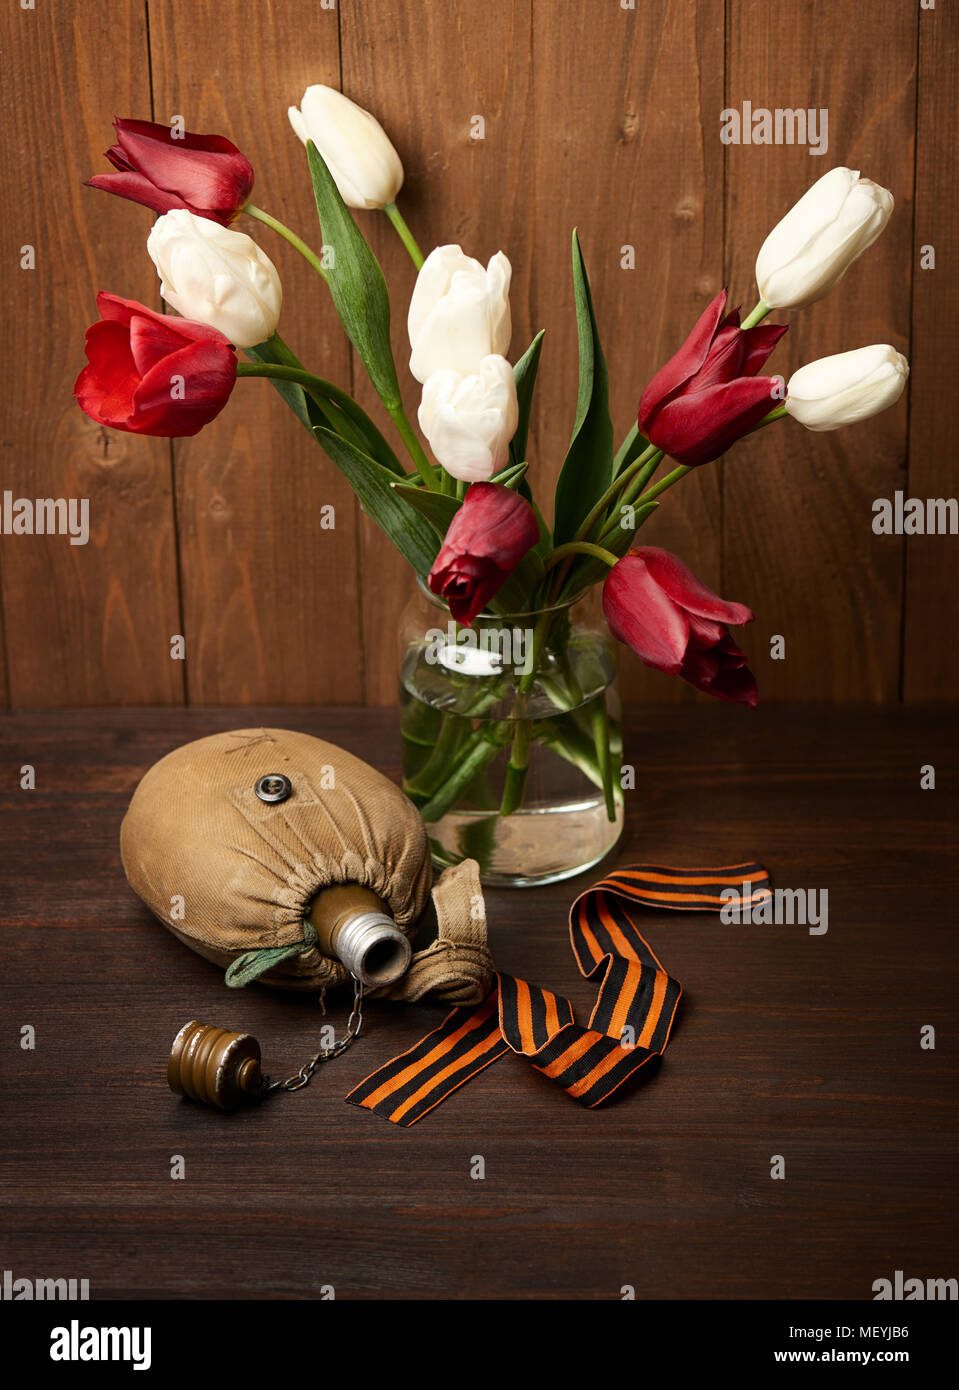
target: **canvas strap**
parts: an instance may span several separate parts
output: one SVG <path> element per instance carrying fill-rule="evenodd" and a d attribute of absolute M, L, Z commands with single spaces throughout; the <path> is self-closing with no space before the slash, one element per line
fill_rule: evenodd
<path fill-rule="evenodd" d="M 432 900 L 437 922 L 437 937 L 428 947 L 414 953 L 408 970 L 395 984 L 373 995 L 409 1002 L 425 1001 L 465 1005 L 485 997 L 494 979 L 493 963 L 487 944 L 486 917 L 478 864 L 475 860 L 468 859 L 446 869 L 433 885 Z"/>
<path fill-rule="evenodd" d="M 570 908 L 569 931 L 575 961 L 585 978 L 600 976 L 598 997 L 587 1027 L 576 1023 L 569 1000 L 518 978 L 497 972 L 495 986 L 478 1008 L 455 1007 L 439 1027 L 361 1082 L 345 1099 L 403 1126 L 411 1126 L 480 1071 L 510 1051 L 520 1055 L 580 1103 L 591 1108 L 602 1104 L 647 1062 L 664 1051 L 682 991 L 680 984 L 669 976 L 639 931 L 632 911 L 636 906 L 677 911 L 719 911 L 726 901 L 722 892 L 734 889 L 741 904 L 754 903 L 770 895 L 769 874 L 755 862 L 731 866 L 687 869 L 655 865 L 619 869 L 581 894 Z"/>

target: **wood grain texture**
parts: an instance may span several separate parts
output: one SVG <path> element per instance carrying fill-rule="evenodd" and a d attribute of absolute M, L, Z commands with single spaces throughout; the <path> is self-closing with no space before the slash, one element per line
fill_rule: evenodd
<path fill-rule="evenodd" d="M 4 627 L 3 603 L 0 601 L 0 709 L 7 709 L 9 705 L 9 683 L 6 653 L 6 639 Z M 3 592 L 2 554 L 0 553 L 0 600 Z"/>
<path fill-rule="evenodd" d="M 512 259 L 513 359 L 522 354 L 538 327 L 530 300 L 531 268 L 537 233 L 536 197 L 528 184 L 532 164 L 530 0 L 492 0 L 481 7 L 464 3 L 425 6 L 418 0 L 341 0 L 343 90 L 383 120 L 403 160 L 406 176 L 399 203 L 425 255 L 436 245 L 456 243 L 484 264 L 500 248 Z M 405 603 L 416 590 L 409 569 L 370 521 L 361 523 L 364 623 L 367 634 L 367 700 L 378 705 L 396 699 L 398 659 L 397 625 Z M 383 216 L 360 213 L 357 220 L 382 264 L 391 293 L 394 354 L 409 418 L 415 423 L 421 388 L 408 371 L 407 309 L 415 280 L 415 268 Z M 377 402 L 360 363 L 354 361 L 356 396 L 373 412 Z M 479 114 L 485 122 L 485 139 L 471 140 L 471 119 Z M 545 481 L 535 460 L 535 492 L 542 496 Z"/>
<path fill-rule="evenodd" d="M 722 76 L 722 4 L 702 3 L 691 26 L 687 7 L 664 1 L 635 12 L 585 7 L 580 0 L 501 0 L 480 10 L 463 3 L 427 8 L 413 0 L 348 0 L 342 9 L 344 90 L 383 116 L 399 85 L 409 90 L 408 113 L 388 120 L 408 173 L 401 200 L 425 249 L 454 240 L 482 261 L 501 248 L 512 260 L 513 357 L 517 357 L 541 326 L 547 330 L 528 450 L 534 491 L 549 518 L 553 491 L 571 431 L 578 368 L 570 259 L 571 228 L 579 224 L 613 385 L 612 408 L 619 438 L 629 428 L 642 387 L 664 354 L 672 351 L 703 304 L 719 286 L 722 234 L 721 147 L 702 145 L 701 111 L 720 100 Z M 688 483 L 645 535 L 682 550 L 706 580 L 719 581 L 717 476 L 704 474 Z M 408 572 L 365 530 L 365 628 L 371 635 L 393 630 L 410 586 Z M 393 290 L 395 355 L 402 369 L 408 359 L 405 314 L 413 272 L 387 228 L 365 220 Z M 395 698 L 395 655 L 387 641 L 368 651 L 368 698 L 378 703 Z M 650 674 L 629 656 L 625 661 L 627 692 L 686 699 L 685 687 Z M 623 245 L 634 245 L 637 270 L 622 269 Z M 420 387 L 401 370 L 413 414 Z M 479 115 L 486 125 L 483 139 L 471 139 L 471 121 Z M 654 281 L 645 273 L 652 255 L 663 265 Z"/>
<path fill-rule="evenodd" d="M 909 430 L 909 470 L 904 485 L 907 496 L 928 498 L 959 497 L 959 472 L 951 408 L 959 366 L 954 314 L 959 293 L 959 227 L 957 221 L 959 150 L 959 126 L 956 119 L 956 93 L 959 88 L 959 19 L 954 6 L 941 6 L 920 13 L 916 199 Z M 959 539 L 954 535 L 908 537 L 905 543 L 906 584 L 904 626 L 903 695 L 910 703 L 940 699 L 959 686 L 959 644 L 955 639 L 955 595 L 959 586 Z M 935 247 L 936 269 L 920 268 L 924 247 Z M 942 627 L 947 613 L 950 626 Z"/>
<path fill-rule="evenodd" d="M 14 705 L 253 701 L 390 703 L 395 697 L 398 616 L 414 587 L 409 569 L 357 508 L 350 490 L 265 382 L 242 382 L 224 416 L 193 440 L 170 445 L 98 429 L 72 405 L 72 388 L 99 287 L 159 305 L 156 277 L 143 249 L 150 213 L 80 186 L 102 163 L 114 114 L 184 115 L 188 126 L 232 135 L 257 166 L 255 198 L 311 237 L 317 225 L 303 155 L 283 114 L 310 81 L 330 82 L 376 112 L 395 141 L 407 170 L 400 205 L 424 248 L 454 240 L 483 260 L 502 246 L 513 262 L 514 358 L 542 325 L 548 330 L 531 433 L 531 479 L 547 513 L 574 412 L 576 360 L 568 236 L 579 225 L 612 379 L 616 436 L 627 430 L 642 387 L 723 282 L 750 308 L 755 252 L 769 228 L 824 169 L 846 162 L 893 189 L 898 208 L 883 236 L 825 301 L 797 314 L 771 365 L 786 374 L 803 360 L 879 340 L 913 353 L 910 402 L 855 430 L 814 436 L 787 420 L 683 481 L 643 532 L 643 541 L 674 549 L 708 582 L 757 611 L 743 638 L 765 699 L 932 701 L 955 686 L 956 644 L 941 640 L 940 602 L 955 586 L 956 538 L 873 536 L 872 501 L 907 486 L 919 497 L 957 494 L 947 412 L 941 408 L 952 374 L 957 45 L 953 7 L 796 0 L 651 0 L 632 9 L 580 0 L 341 0 L 333 11 L 288 0 L 150 0 L 150 5 L 65 1 L 4 12 L 4 227 L 4 302 L 19 345 L 6 364 L 3 486 L 22 496 L 88 496 L 94 535 L 85 548 L 47 537 L 2 537 L 0 592 L 8 698 Z M 316 278 L 289 247 L 257 222 L 240 222 L 278 263 L 286 293 L 281 330 L 308 363 L 379 409 Z M 719 112 L 744 101 L 829 109 L 829 150 L 822 160 L 795 146 L 721 146 Z M 407 370 L 406 310 L 415 272 L 383 216 L 358 213 L 393 293 L 394 349 L 411 419 L 420 395 Z M 700 697 L 623 654 L 626 698 L 702 703 Z M 185 628 L 187 663 L 169 661 L 169 637 Z M 937 245 L 937 270 L 918 270 L 919 247 Z M 20 246 L 37 245 L 37 270 L 19 270 Z M 772 634 L 786 637 L 786 661 L 767 659 Z M 336 507 L 336 530 L 320 527 L 322 505 Z M 625 245 L 635 246 L 637 270 L 620 267 Z M 484 117 L 485 139 L 471 139 L 471 117 Z M 50 157 L 49 131 L 58 131 L 60 158 Z"/>
<path fill-rule="evenodd" d="M 2 250 L 5 330 L 2 486 L 16 497 L 88 499 L 90 542 L 74 547 L 66 536 L 3 536 L 2 591 L 10 700 L 21 705 L 160 703 L 182 700 L 182 668 L 170 659 L 169 639 L 180 627 L 169 448 L 165 442 L 104 430 L 85 417 L 73 401 L 73 382 L 84 364 L 83 331 L 97 319 L 96 294 L 101 288 L 158 307 L 156 277 L 144 250 L 144 211 L 82 186 L 83 180 L 103 167 L 114 114 L 150 112 L 150 91 L 143 6 L 104 7 L 77 0 L 25 10 L 8 4 L 0 17 L 4 58 L 4 149 Z M 36 269 L 20 269 L 24 246 L 35 248 Z"/>
<path fill-rule="evenodd" d="M 723 0 L 703 0 L 693 8 L 676 0 L 656 0 L 630 11 L 573 0 L 534 0 L 531 237 L 531 294 L 538 325 L 548 329 L 533 424 L 537 492 L 549 498 L 569 441 L 576 401 L 577 351 L 570 260 L 570 229 L 578 225 L 611 382 L 611 407 L 617 444 L 632 425 L 645 383 L 683 340 L 703 308 L 719 289 L 722 266 L 722 148 L 711 136 L 708 114 L 722 102 Z M 642 531 L 642 542 L 676 550 L 707 583 L 719 584 L 721 518 L 717 470 L 703 470 L 679 487 Z M 634 698 L 688 700 L 689 688 L 645 668 L 623 651 L 624 692 Z M 622 268 L 623 247 L 635 248 L 635 270 Z"/>
<path fill-rule="evenodd" d="M 833 166 L 848 165 L 893 191 L 897 210 L 881 237 L 828 296 L 810 308 L 766 320 L 789 322 L 789 333 L 768 368 L 785 376 L 804 362 L 869 343 L 886 342 L 908 353 L 911 284 L 916 32 L 918 6 L 863 6 L 856 0 L 786 0 L 773 8 L 754 0 L 728 6 L 726 107 L 827 108 L 829 140 L 826 156 L 811 156 L 807 146 L 726 146 L 726 261 L 733 298 L 750 309 L 758 296 L 754 280 L 755 256 L 767 232 L 814 181 Z M 902 542 L 872 535 L 873 500 L 891 494 L 903 481 L 906 452 L 906 399 L 892 411 L 847 431 L 812 435 L 788 419 L 736 447 L 724 465 L 724 593 L 755 608 L 756 622 L 749 636 L 762 697 L 832 700 L 896 698 L 899 690 Z M 785 636 L 786 660 L 769 660 L 770 635 Z M 710 124 L 718 141 L 720 121 L 717 111 Z"/>
<path fill-rule="evenodd" d="M 118 857 L 118 824 L 137 780 L 154 760 L 185 740 L 255 721 L 283 725 L 290 711 L 263 709 L 13 714 L 2 720 L 2 762 L 37 764 L 37 791 L 0 787 L 0 825 L 6 870 L 0 904 L 0 1080 L 4 1133 L 0 1164 L 0 1248 L 3 1266 L 21 1274 L 89 1277 L 92 1297 L 314 1297 L 331 1282 L 338 1298 L 617 1298 L 624 1282 L 641 1298 L 870 1299 L 873 1281 L 898 1269 L 924 1276 L 955 1273 L 954 1153 L 959 1132 L 954 906 L 959 887 L 955 756 L 946 753 L 936 792 L 920 791 L 918 769 L 931 740 L 945 751 L 956 711 L 815 710 L 772 704 L 737 722 L 714 703 L 694 723 L 676 707 L 636 712 L 626 736 L 656 727 L 614 864 L 765 861 L 777 886 L 829 890 L 829 932 L 814 938 L 799 926 L 724 926 L 711 916 L 644 914 L 647 940 L 686 989 L 669 1048 L 657 1072 L 608 1108 L 585 1112 L 516 1057 L 498 1062 L 409 1131 L 342 1102 L 349 1088 L 440 1020 L 435 1008 L 369 1006 L 367 1035 L 301 1093 L 231 1117 L 173 1099 L 165 1085 L 166 1050 L 179 1027 L 193 1016 L 255 1033 L 273 1074 L 294 1069 L 318 1045 L 316 1004 L 260 988 L 226 991 L 221 974 L 166 933 L 125 885 Z M 500 968 L 566 993 L 583 1020 L 596 992 L 574 969 L 566 928 L 567 909 L 583 880 L 542 889 L 488 894 L 491 941 Z M 300 710 L 296 726 L 344 745 L 398 777 L 395 712 Z M 171 1155 L 184 1155 L 187 1180 L 170 1181 Z M 344 1026 L 344 1001 L 330 997 L 328 1021 Z M 36 1050 L 18 1047 L 23 1024 L 36 1028 Z M 772 1155 L 784 1156 L 786 1180 L 770 1181 Z M 468 1176 L 475 1153 L 486 1157 L 485 1181 Z M 935 1026 L 937 1049 L 920 1048 L 920 1028 Z"/>
<path fill-rule="evenodd" d="M 355 505 L 352 491 L 268 382 L 241 380 L 226 411 L 198 436 L 175 444 L 181 578 L 187 645 L 187 686 L 190 703 L 278 702 L 307 704 L 318 697 L 347 703 L 362 700 L 363 686 Z M 252 200 L 298 231 L 308 243 L 319 243 L 319 231 L 304 151 L 285 115 L 311 81 L 339 85 L 339 41 L 337 12 L 318 10 L 307 26 L 297 0 L 250 5 L 240 0 L 152 0 L 149 8 L 154 96 L 158 120 L 181 114 L 188 129 L 225 133 L 249 156 L 258 176 Z M 348 385 L 348 349 L 323 283 L 293 248 L 258 222 L 242 217 L 236 227 L 254 238 L 277 264 L 285 290 L 280 332 L 300 358 L 321 377 Z M 321 507 L 335 507 L 335 529 L 321 528 Z"/>

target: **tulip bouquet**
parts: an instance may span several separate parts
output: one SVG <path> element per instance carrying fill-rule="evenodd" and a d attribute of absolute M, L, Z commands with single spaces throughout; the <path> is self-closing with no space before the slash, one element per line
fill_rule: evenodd
<path fill-rule="evenodd" d="M 755 705 L 756 683 L 729 629 L 752 621 L 751 609 L 716 595 L 672 553 L 638 543 L 636 533 L 684 476 L 718 458 L 742 436 L 790 415 L 809 430 L 831 430 L 877 413 L 900 397 L 909 368 L 890 345 L 874 345 L 811 362 L 785 382 L 764 369 L 786 326 L 763 323 L 772 309 L 797 309 L 822 297 L 879 235 L 893 210 L 891 194 L 851 169 L 836 167 L 818 181 L 767 236 L 756 261 L 759 301 L 743 321 L 723 290 L 704 311 L 685 342 L 642 391 L 635 422 L 617 448 L 609 412 L 607 372 L 580 242 L 572 235 L 572 265 L 579 347 L 579 378 L 572 434 L 556 487 L 551 525 L 537 506 L 530 486 L 528 430 L 543 333 L 511 365 L 510 262 L 500 251 L 484 266 L 454 245 L 437 246 L 424 258 L 396 205 L 404 169 L 379 122 L 335 90 L 312 86 L 288 117 L 305 146 L 322 234 L 319 251 L 250 200 L 254 169 L 231 141 L 135 120 L 117 120 L 111 172 L 93 177 L 90 185 L 139 202 L 159 214 L 146 241 L 170 315 L 104 292 L 97 298 L 102 319 L 90 328 L 75 397 L 88 416 L 115 429 L 160 436 L 192 436 L 220 413 L 240 378 L 268 378 L 351 485 L 362 505 L 414 569 L 435 626 L 410 634 L 402 663 L 406 787 L 430 828 L 439 859 L 478 855 L 491 881 L 531 882 L 574 872 L 602 856 L 618 836 L 622 807 L 610 640 L 577 620 L 577 604 L 599 583 L 607 629 L 647 664 L 728 702 Z M 288 241 L 314 268 L 396 431 L 399 452 L 349 393 L 306 368 L 278 332 L 282 298 L 279 274 L 264 250 L 233 224 L 244 214 Z M 427 451 L 404 408 L 390 342 L 390 300 L 381 270 L 350 209 L 385 212 L 419 272 L 408 310 L 410 370 L 421 390 L 417 416 Z M 569 768 L 582 784 L 550 799 L 557 766 Z"/>

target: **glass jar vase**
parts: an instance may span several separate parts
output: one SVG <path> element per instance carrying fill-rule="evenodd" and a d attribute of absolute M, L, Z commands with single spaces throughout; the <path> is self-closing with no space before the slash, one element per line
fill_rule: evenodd
<path fill-rule="evenodd" d="M 470 856 L 479 862 L 483 883 L 495 886 L 533 886 L 565 879 L 596 864 L 617 844 L 623 825 L 622 750 L 614 645 L 604 625 L 595 591 L 574 602 L 524 613 L 478 615 L 469 628 L 454 622 L 447 605 L 419 583 L 401 621 L 400 688 L 404 789 L 421 811 L 430 839 L 434 862 L 442 868 Z"/>

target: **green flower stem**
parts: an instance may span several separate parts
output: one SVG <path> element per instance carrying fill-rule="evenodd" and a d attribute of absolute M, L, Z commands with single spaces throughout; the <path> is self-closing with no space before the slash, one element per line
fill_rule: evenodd
<path fill-rule="evenodd" d="M 415 466 L 423 479 L 425 485 L 429 490 L 436 491 L 441 489 L 423 449 L 404 412 L 402 404 L 387 405 L 388 412 Z"/>
<path fill-rule="evenodd" d="M 424 258 L 416 241 L 401 214 L 395 202 L 393 202 L 384 206 L 383 210 L 386 214 L 411 258 L 417 270 L 421 269 L 424 262 Z"/>
<path fill-rule="evenodd" d="M 485 872 L 490 866 L 495 849 L 495 840 L 498 815 L 495 811 L 491 814 L 465 824 L 459 831 L 458 840 L 461 852 L 479 863 L 481 872 Z"/>
<path fill-rule="evenodd" d="M 328 395 L 335 401 L 338 395 L 346 398 L 346 394 L 340 391 L 300 366 L 261 362 L 238 363 L 237 375 L 243 377 L 265 377 L 291 381 L 301 385 L 310 392 L 317 391 L 323 395 Z"/>
<path fill-rule="evenodd" d="M 438 789 L 448 769 L 451 760 L 459 749 L 468 725 L 468 719 L 457 714 L 447 713 L 438 735 L 434 741 L 430 756 L 418 773 L 404 785 L 404 790 L 410 798 L 428 800 Z"/>
<path fill-rule="evenodd" d="M 419 808 L 422 820 L 428 824 L 437 822 L 459 798 L 476 774 L 491 762 L 509 739 L 509 721 L 501 721 L 493 725 L 481 728 L 466 745 L 469 750 L 444 784 L 431 799 Z"/>
<path fill-rule="evenodd" d="M 611 822 L 615 820 L 616 811 L 612 777 L 608 720 L 604 693 L 595 699 L 590 713 L 593 738 L 597 756 L 597 762 L 602 782 L 608 818 Z"/>
<path fill-rule="evenodd" d="M 547 572 L 564 559 L 580 554 L 588 555 L 601 561 L 611 568 L 617 563 L 618 557 L 609 551 L 596 544 L 583 541 L 573 541 L 557 547 L 550 555 L 545 564 L 545 568 Z"/>
<path fill-rule="evenodd" d="M 338 416 L 331 407 L 329 399 L 318 394 L 316 390 L 309 387 L 304 387 L 323 415 L 334 432 L 347 439 L 358 448 L 365 451 L 366 446 L 361 436 L 348 417 L 341 411 Z M 303 371 L 303 365 L 279 333 L 274 333 L 267 343 L 283 361 L 286 365 Z"/>
<path fill-rule="evenodd" d="M 355 432 L 346 414 L 335 415 L 330 409 L 330 399 L 336 402 L 337 395 L 349 400 L 344 393 L 305 370 L 279 336 L 275 334 L 269 341 L 276 351 L 289 359 L 286 363 L 247 362 L 237 364 L 237 376 L 271 378 L 294 382 L 304 388 L 321 411 L 335 433 L 347 438 L 359 448 L 365 448 L 360 435 Z"/>
<path fill-rule="evenodd" d="M 541 673 L 539 679 L 540 687 L 557 710 L 563 713 L 571 711 L 577 705 L 577 699 L 571 690 L 567 691 L 554 679 Z"/>
<path fill-rule="evenodd" d="M 642 487 L 655 470 L 663 456 L 661 451 L 649 447 L 616 481 L 612 491 L 628 484 L 627 489 L 620 501 L 621 505 L 633 495 L 637 487 Z M 546 564 L 547 572 L 553 565 L 553 557 L 564 551 L 564 562 L 552 587 L 551 596 L 554 601 L 565 595 L 567 582 L 575 562 L 575 552 L 571 547 L 581 547 L 579 536 L 588 522 L 592 526 L 588 516 L 575 540 L 553 552 Z M 608 565 L 614 564 L 617 558 L 604 547 L 610 535 L 616 535 L 621 528 L 618 522 L 614 525 L 607 517 L 607 529 L 599 538 L 600 545 L 590 550 L 588 541 L 580 552 L 602 561 Z M 589 516 L 599 515 L 602 500 Z"/>
<path fill-rule="evenodd" d="M 693 470 L 690 466 L 680 465 L 638 497 L 638 501 L 642 504 L 652 501 Z"/>
<path fill-rule="evenodd" d="M 270 227 L 290 243 L 325 281 L 329 278 L 320 258 L 301 238 L 288 227 L 270 214 L 249 203 L 242 209 L 246 214 Z"/>
<path fill-rule="evenodd" d="M 560 720 L 546 719 L 538 722 L 535 733 L 536 737 L 553 751 L 577 768 L 597 787 L 602 788 L 602 779 L 595 759 L 595 750 L 589 741 L 565 717 Z"/>
<path fill-rule="evenodd" d="M 534 735 L 565 760 L 580 770 L 594 786 L 603 790 L 603 780 L 596 758 L 595 744 L 565 717 L 562 721 L 544 720 L 538 724 Z M 614 800 L 622 796 L 613 782 Z"/>
<path fill-rule="evenodd" d="M 751 433 L 777 420 L 784 418 L 788 414 L 785 404 L 776 407 L 761 420 Z"/>
<path fill-rule="evenodd" d="M 551 610 L 540 615 L 534 630 L 529 661 L 529 669 L 522 676 L 518 685 L 518 693 L 523 696 L 528 693 L 535 679 L 537 670 L 553 616 Z"/>
<path fill-rule="evenodd" d="M 635 475 L 626 491 L 620 498 L 620 513 L 625 505 L 633 505 L 655 473 L 663 457 L 662 451 L 657 451 L 656 455 L 650 459 L 644 467 Z"/>
<path fill-rule="evenodd" d="M 272 348 L 285 364 L 303 370 L 302 364 L 285 341 L 278 332 L 274 332 L 267 345 Z"/>
<path fill-rule="evenodd" d="M 571 569 L 575 562 L 571 557 L 566 559 L 559 569 L 552 583 L 552 587 L 546 585 L 546 596 L 548 601 L 557 601 L 563 595 L 564 585 Z"/>
<path fill-rule="evenodd" d="M 553 678 L 541 673 L 539 679 L 540 688 L 549 699 L 560 716 L 573 715 L 582 708 L 585 702 L 581 688 L 569 664 L 564 674 L 566 685 L 562 685 Z"/>
<path fill-rule="evenodd" d="M 575 541 L 586 540 L 597 521 L 601 518 L 619 493 L 634 477 L 642 469 L 655 457 L 657 460 L 662 457 L 662 452 L 651 445 L 614 479 L 610 486 L 591 509 L 573 537 Z"/>
<path fill-rule="evenodd" d="M 573 708 L 575 709 L 581 707 L 584 699 L 582 690 L 572 665 L 568 658 L 568 652 L 565 672 L 565 676 L 569 690 Z"/>
<path fill-rule="evenodd" d="M 623 462 L 639 435 L 638 421 L 634 421 L 627 435 L 621 445 L 615 456 L 613 464 L 614 475 L 618 473 L 622 467 Z"/>
<path fill-rule="evenodd" d="M 433 753 L 444 718 L 437 708 L 417 700 L 412 700 L 403 707 L 401 718 L 401 733 L 404 753 L 403 768 L 410 781 L 418 775 Z"/>
<path fill-rule="evenodd" d="M 401 735 L 403 750 L 403 767 L 413 775 L 417 773 L 429 756 L 433 746 L 432 742 L 426 743 L 405 732 L 401 731 Z"/>
<path fill-rule="evenodd" d="M 635 500 L 642 504 L 654 500 L 691 471 L 690 466 L 680 465 Z M 600 544 L 610 548 L 622 535 L 622 528 L 617 525 L 611 527 L 605 534 L 600 537 Z"/>
<path fill-rule="evenodd" d="M 447 813 L 508 742 L 511 746 L 498 813 L 501 817 L 514 813 L 522 804 L 528 774 L 530 740 L 542 739 L 583 772 L 593 783 L 611 796 L 615 815 L 615 794 L 605 701 L 595 728 L 591 721 L 581 733 L 564 713 L 584 699 L 571 664 L 564 675 L 570 690 L 569 697 L 558 691 L 551 677 L 542 683 L 554 685 L 551 697 L 560 715 L 560 720 L 532 721 L 525 716 L 525 697 L 536 678 L 555 613 L 540 614 L 531 646 L 529 668 L 517 685 L 513 717 L 505 720 L 488 720 L 461 737 L 469 719 L 482 720 L 492 705 L 501 698 L 501 681 L 473 698 L 465 709 L 445 714 L 430 756 L 404 784 L 404 791 L 415 801 L 425 822 L 433 823 Z M 584 714 L 584 721 L 595 717 L 595 702 L 589 702 L 594 707 Z"/>
<path fill-rule="evenodd" d="M 494 724 L 480 725 L 455 751 L 458 762 L 441 787 L 434 788 L 435 770 L 440 767 L 446 772 L 448 758 L 433 760 L 411 781 L 404 785 L 404 790 L 415 801 L 425 793 L 430 799 L 419 807 L 422 819 L 427 822 L 437 820 L 458 797 L 479 770 L 486 766 L 510 737 L 508 721 L 499 721 Z M 504 803 L 516 796 L 514 810 L 521 800 L 528 762 L 528 722 L 521 718 L 516 721 L 510 763 L 514 771 L 507 770 L 507 785 L 504 789 Z M 520 705 L 533 683 L 553 614 L 541 614 L 534 631 L 529 661 L 529 669 L 521 678 L 517 688 L 518 700 Z M 490 704 L 498 697 L 495 689 L 486 693 L 486 701 L 473 702 L 468 715 L 482 718 L 482 703 Z M 485 754 L 491 737 L 496 739 L 492 753 Z M 509 814 L 501 802 L 500 814 Z"/>
<path fill-rule="evenodd" d="M 760 299 L 756 305 L 747 317 L 741 324 L 741 329 L 746 330 L 759 324 L 771 311 L 771 307 Z"/>
<path fill-rule="evenodd" d="M 500 816 L 509 815 L 521 805 L 528 773 L 530 732 L 528 720 L 520 715 L 516 718 L 510 757 L 507 765 L 503 791 L 499 811 Z"/>
<path fill-rule="evenodd" d="M 416 802 L 429 800 L 438 789 L 448 772 L 451 759 L 472 747 L 477 734 L 470 724 L 471 719 L 482 718 L 500 696 L 495 685 L 492 690 L 483 690 L 474 695 L 463 709 L 444 711 L 439 730 L 433 741 L 433 753 L 416 775 L 404 782 L 404 792 Z"/>

